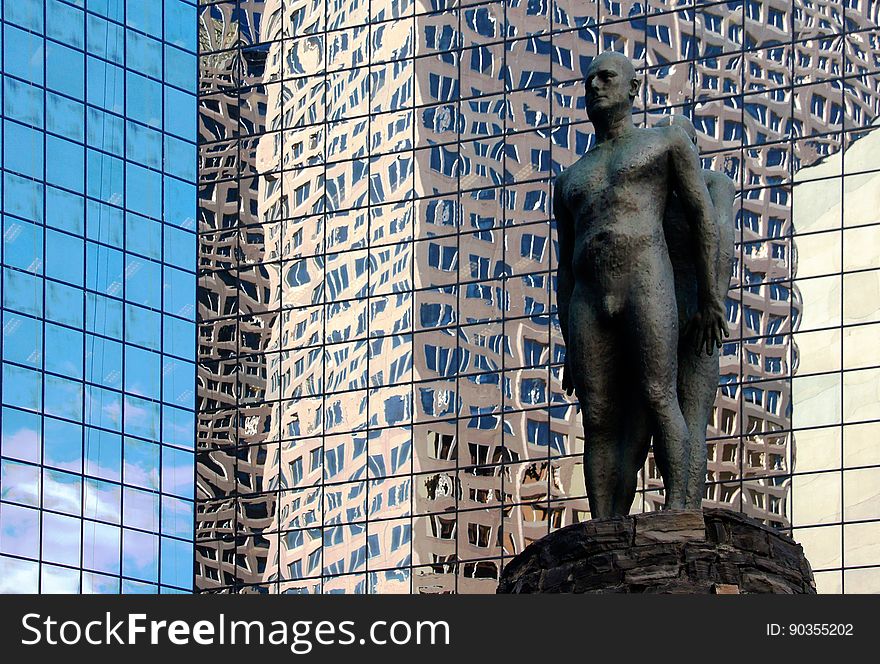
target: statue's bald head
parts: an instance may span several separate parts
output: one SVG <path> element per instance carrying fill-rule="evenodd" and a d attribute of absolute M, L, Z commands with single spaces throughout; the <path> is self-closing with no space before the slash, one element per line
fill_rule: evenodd
<path fill-rule="evenodd" d="M 634 66 L 629 58 L 623 54 L 615 51 L 604 51 L 596 56 L 589 65 L 587 75 L 589 76 L 590 71 L 602 67 L 612 67 L 621 75 L 628 80 L 636 79 L 636 71 Z"/>
<path fill-rule="evenodd" d="M 639 90 L 639 80 L 632 62 L 623 54 L 612 51 L 606 51 L 596 56 L 587 68 L 585 81 L 587 113 L 595 123 L 600 117 L 611 117 L 630 112 L 635 98 Z"/>
<path fill-rule="evenodd" d="M 657 122 L 655 126 L 673 126 L 682 129 L 687 135 L 693 144 L 697 145 L 697 133 L 695 128 L 690 119 L 683 115 L 666 115 Z"/>

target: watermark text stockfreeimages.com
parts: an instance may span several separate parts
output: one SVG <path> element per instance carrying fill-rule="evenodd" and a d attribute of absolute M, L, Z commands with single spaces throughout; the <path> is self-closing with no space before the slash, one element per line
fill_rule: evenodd
<path fill-rule="evenodd" d="M 450 645 L 450 630 L 447 621 L 392 621 L 376 620 L 361 628 L 352 620 L 333 621 L 231 620 L 221 613 L 211 620 L 154 620 L 144 613 L 132 613 L 116 618 L 108 611 L 102 619 L 85 621 L 71 620 L 59 621 L 47 615 L 28 613 L 21 618 L 22 645 L 49 645 L 70 646 L 84 644 L 95 646 L 106 645 L 157 645 L 161 644 L 210 646 L 225 645 L 286 646 L 295 654 L 307 654 L 317 646 L 373 645 L 377 646 L 430 645 Z"/>

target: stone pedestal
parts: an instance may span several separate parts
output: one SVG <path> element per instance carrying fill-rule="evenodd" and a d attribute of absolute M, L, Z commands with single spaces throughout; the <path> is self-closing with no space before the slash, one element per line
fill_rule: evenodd
<path fill-rule="evenodd" d="M 722 509 L 707 509 L 703 511 L 666 511 L 584 522 L 566 527 L 530 545 L 506 565 L 500 579 L 497 593 L 640 593 L 740 594 L 748 593 L 816 594 L 811 568 L 800 545 L 787 536 L 745 515 Z"/>

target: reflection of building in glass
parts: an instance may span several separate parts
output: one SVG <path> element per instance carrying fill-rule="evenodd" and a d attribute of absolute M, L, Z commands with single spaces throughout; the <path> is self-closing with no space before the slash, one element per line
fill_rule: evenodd
<path fill-rule="evenodd" d="M 129 593 L 184 592 L 192 590 L 193 527 L 195 328 L 196 29 L 195 2 L 96 3 L 22 0 L 2 3 L 3 150 L 2 332 L 2 429 L 0 477 L 0 592 L 49 593 Z"/>
<path fill-rule="evenodd" d="M 494 2 L 456 9 L 429 2 L 272 0 L 208 5 L 202 8 L 199 512 L 196 579 L 200 588 L 285 592 L 492 592 L 502 562 L 532 540 L 587 515 L 579 456 L 583 448 L 576 410 L 559 392 L 558 371 L 564 353 L 552 306 L 556 248 L 549 205 L 552 176 L 589 147 L 593 136 L 583 106 L 583 72 L 596 50 L 617 49 L 644 63 L 645 80 L 639 121 L 650 125 L 658 112 L 682 112 L 695 119 L 705 163 L 728 173 L 738 184 L 738 262 L 728 307 L 733 335 L 722 356 L 722 381 L 710 431 L 710 502 L 739 508 L 783 528 L 789 524 L 792 463 L 791 364 L 799 359 L 792 339 L 803 310 L 795 281 L 791 220 L 793 173 L 838 149 L 845 129 L 865 127 L 877 115 L 874 10 L 851 10 L 846 35 L 837 5 L 729 2 L 682 10 L 662 3 Z M 651 461 L 635 509 L 654 509 L 663 500 Z"/>

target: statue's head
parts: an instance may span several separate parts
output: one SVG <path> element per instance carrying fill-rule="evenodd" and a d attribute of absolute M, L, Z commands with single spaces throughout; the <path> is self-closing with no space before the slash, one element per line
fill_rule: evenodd
<path fill-rule="evenodd" d="M 601 117 L 608 117 L 631 112 L 633 102 L 639 91 L 640 83 L 632 63 L 626 56 L 618 52 L 606 51 L 595 57 L 589 65 L 586 75 L 586 107 L 588 115 L 595 121 Z"/>
<path fill-rule="evenodd" d="M 697 148 L 697 132 L 691 120 L 682 115 L 665 115 L 657 122 L 655 126 L 673 126 L 682 129 L 689 138 L 696 151 Z"/>

